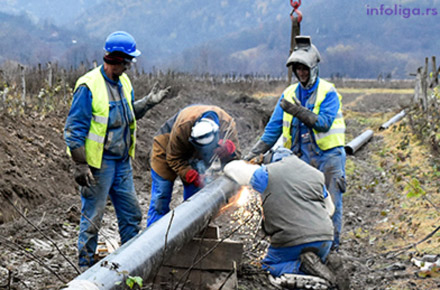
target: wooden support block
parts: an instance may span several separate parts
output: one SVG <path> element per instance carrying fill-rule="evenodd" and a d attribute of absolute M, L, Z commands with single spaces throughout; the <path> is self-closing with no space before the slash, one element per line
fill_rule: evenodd
<path fill-rule="evenodd" d="M 209 226 L 189 242 L 177 253 L 163 263 L 157 273 L 152 273 L 148 280 L 159 286 L 165 288 L 165 284 L 174 288 L 177 282 L 181 285 L 185 284 L 186 289 L 237 289 L 237 265 L 241 265 L 241 261 L 243 252 L 243 243 L 226 239 L 222 241 L 219 238 L 219 230 L 217 226 Z M 201 257 L 205 257 L 199 263 L 195 264 Z"/>
<path fill-rule="evenodd" d="M 243 245 L 242 243 L 230 240 L 225 240 L 220 243 L 220 240 L 216 239 L 201 239 L 195 238 L 187 244 L 175 255 L 174 255 L 163 264 L 166 266 L 184 268 L 188 268 L 196 261 L 203 256 L 209 251 L 215 247 L 215 249 L 210 253 L 199 263 L 193 266 L 194 269 L 205 270 L 219 270 L 228 271 L 232 270 L 232 265 L 235 261 L 237 265 L 241 264 L 243 249 Z"/>
<path fill-rule="evenodd" d="M 214 239 L 219 239 L 220 233 L 219 235 L 219 230 L 218 226 L 216 226 L 208 225 L 208 226 L 195 236 L 195 238 Z"/>
<path fill-rule="evenodd" d="M 169 287 L 174 287 L 178 281 L 180 286 L 185 283 L 185 289 L 201 289 L 206 290 L 221 289 L 237 289 L 238 280 L 237 277 L 236 272 L 214 271 L 192 270 L 183 277 L 181 276 L 186 273 L 186 269 L 162 266 L 155 280 L 155 285 L 165 284 Z"/>

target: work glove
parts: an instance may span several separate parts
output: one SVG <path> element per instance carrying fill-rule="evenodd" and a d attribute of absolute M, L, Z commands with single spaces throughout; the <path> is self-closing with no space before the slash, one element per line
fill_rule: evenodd
<path fill-rule="evenodd" d="M 245 186 L 245 185 L 249 185 L 252 177 L 256 170 L 260 168 L 260 166 L 259 165 L 251 164 L 243 160 L 237 160 L 229 162 L 224 168 L 224 171 L 225 175 L 232 179 L 240 185 Z"/>
<path fill-rule="evenodd" d="M 318 117 L 316 114 L 304 107 L 295 100 L 297 99 L 293 99 L 294 103 L 288 101 L 284 98 L 283 98 L 280 103 L 281 108 L 287 113 L 297 118 L 301 121 L 307 126 L 312 128 L 318 119 Z"/>
<path fill-rule="evenodd" d="M 88 164 L 76 164 L 74 176 L 75 176 L 75 181 L 81 186 L 86 187 L 90 187 L 95 181 L 92 173 Z"/>
<path fill-rule="evenodd" d="M 79 147 L 79 148 L 72 150 L 71 151 L 72 160 L 75 162 L 75 168 L 74 177 L 76 182 L 81 186 L 90 187 L 95 181 L 92 173 L 88 164 L 86 160 L 86 155 L 84 147 Z"/>
<path fill-rule="evenodd" d="M 218 143 L 219 148 L 218 146 L 215 150 L 214 148 L 214 152 L 220 159 L 224 159 L 233 155 L 236 149 L 236 147 L 234 143 L 230 140 L 229 139 L 223 140 L 225 139 L 220 139 Z"/>
<path fill-rule="evenodd" d="M 195 169 L 191 169 L 186 173 L 185 178 L 186 182 L 190 184 L 192 183 L 193 184 L 197 187 L 200 188 L 204 187 L 204 183 L 205 175 L 199 174 Z"/>
<path fill-rule="evenodd" d="M 147 95 L 143 98 L 135 102 L 134 103 L 134 107 L 135 115 L 136 119 L 139 119 L 143 117 L 147 111 L 163 100 L 169 93 L 171 88 L 170 86 L 164 89 L 160 90 L 157 81 L 153 86 L 153 87 L 149 94 Z"/>
<path fill-rule="evenodd" d="M 256 157 L 259 157 L 261 153 L 262 154 L 263 154 L 271 148 L 272 146 L 266 143 L 260 139 L 252 148 L 250 151 L 243 159 L 247 161 L 250 161 Z"/>

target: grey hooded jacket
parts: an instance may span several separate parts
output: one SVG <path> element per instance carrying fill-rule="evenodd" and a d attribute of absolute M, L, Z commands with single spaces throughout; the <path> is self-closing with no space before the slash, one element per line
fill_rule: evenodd
<path fill-rule="evenodd" d="M 264 220 L 263 227 L 266 233 L 271 236 L 271 245 L 275 247 L 287 247 L 311 242 L 333 240 L 333 227 L 332 222 L 325 208 L 323 191 L 324 185 L 324 174 L 298 158 L 297 156 L 292 155 L 277 162 L 266 165 L 269 177 L 268 186 L 262 195 L 264 216 Z"/>

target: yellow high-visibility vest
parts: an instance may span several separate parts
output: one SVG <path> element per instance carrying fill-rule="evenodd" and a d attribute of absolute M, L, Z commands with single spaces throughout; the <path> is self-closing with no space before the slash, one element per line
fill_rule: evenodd
<path fill-rule="evenodd" d="M 336 117 L 328 132 L 319 132 L 314 129 L 313 130 L 318 147 L 322 150 L 327 150 L 336 147 L 345 145 L 345 123 L 342 112 L 342 96 L 338 93 L 337 93 L 339 100 L 339 109 Z M 313 113 L 318 115 L 320 111 L 320 107 L 328 92 L 335 90 L 333 84 L 322 79 L 320 79 L 317 90 L 316 96 L 314 102 L 314 106 Z M 283 127 L 282 134 L 284 147 L 291 149 L 292 143 L 291 126 L 293 118 L 291 114 L 284 112 L 283 117 Z M 296 96 L 296 90 L 299 84 L 290 85 L 283 93 L 285 99 L 293 103 L 295 98 L 299 104 L 300 103 Z"/>
<path fill-rule="evenodd" d="M 104 143 L 106 135 L 109 116 L 109 101 L 108 92 L 104 77 L 101 72 L 101 66 L 99 66 L 78 79 L 76 83 L 74 91 L 76 91 L 79 86 L 86 85 L 92 93 L 92 118 L 88 135 L 86 136 L 85 143 L 86 158 L 89 165 L 99 169 L 101 166 L 104 149 Z M 130 125 L 131 138 L 132 142 L 129 150 L 129 154 L 133 159 L 135 155 L 136 131 L 136 122 L 133 111 L 132 105 L 131 94 L 133 89 L 130 81 L 127 75 L 124 72 L 119 78 L 121 82 L 124 95 L 130 108 L 130 112 L 133 116 L 133 121 Z"/>

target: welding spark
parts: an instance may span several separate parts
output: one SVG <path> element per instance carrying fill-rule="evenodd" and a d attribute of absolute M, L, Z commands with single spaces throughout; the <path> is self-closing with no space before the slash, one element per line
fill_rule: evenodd
<path fill-rule="evenodd" d="M 250 196 L 250 191 L 248 187 L 243 186 L 238 193 L 238 194 L 231 198 L 231 199 L 228 204 L 223 207 L 220 209 L 220 213 L 222 213 L 229 208 L 233 206 L 236 207 L 242 208 L 246 205 L 248 204 Z"/>
<path fill-rule="evenodd" d="M 248 187 L 242 187 L 242 189 L 238 196 L 237 205 L 240 206 L 246 206 L 244 205 L 248 204 L 250 196 L 250 191 Z"/>

